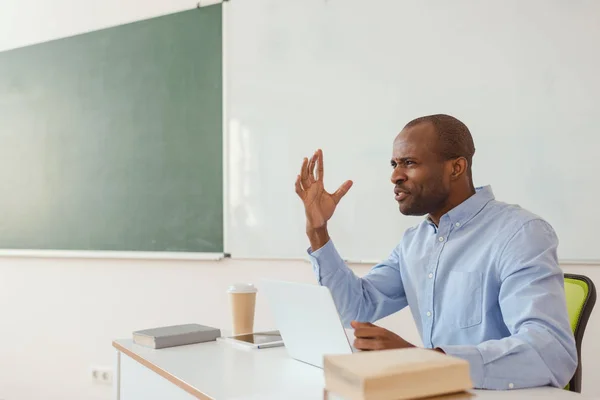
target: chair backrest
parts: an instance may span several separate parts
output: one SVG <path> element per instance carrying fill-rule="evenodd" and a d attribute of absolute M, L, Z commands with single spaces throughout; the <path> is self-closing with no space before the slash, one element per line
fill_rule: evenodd
<path fill-rule="evenodd" d="M 581 389 L 582 370 L 581 365 L 581 348 L 584 332 L 588 321 L 596 300 L 596 290 L 592 281 L 587 276 L 572 274 L 565 274 L 565 279 L 564 283 L 568 313 L 571 327 L 575 337 L 578 359 L 578 365 L 575 374 L 565 389 L 575 392 L 580 393 Z"/>

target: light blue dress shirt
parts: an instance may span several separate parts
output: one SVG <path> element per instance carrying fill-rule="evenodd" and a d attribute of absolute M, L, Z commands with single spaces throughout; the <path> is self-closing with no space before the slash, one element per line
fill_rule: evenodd
<path fill-rule="evenodd" d="M 539 217 L 515 205 L 509 205 L 495 200 L 491 187 L 487 186 L 443 216 L 437 228 L 429 219 L 406 231 L 400 243 L 386 260 L 377 265 L 364 277 L 359 278 L 347 267 L 330 240 L 323 248 L 308 253 L 320 284 L 329 287 L 345 326 L 351 321 L 372 322 L 409 306 L 423 342 L 427 348 L 439 347 L 447 353 L 467 360 L 470 364 L 470 374 L 476 388 L 507 389 L 550 385 L 563 388 L 572 377 L 577 365 L 576 346 L 568 318 L 564 288 L 564 275 L 557 262 L 558 239 L 551 226 Z"/>

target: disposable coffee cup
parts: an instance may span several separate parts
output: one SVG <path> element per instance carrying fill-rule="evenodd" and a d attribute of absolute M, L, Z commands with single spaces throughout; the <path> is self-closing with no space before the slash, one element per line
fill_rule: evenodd
<path fill-rule="evenodd" d="M 233 335 L 245 334 L 253 332 L 254 324 L 255 306 L 257 289 L 254 285 L 246 283 L 237 283 L 229 287 L 227 291 L 229 295 L 233 328 Z"/>

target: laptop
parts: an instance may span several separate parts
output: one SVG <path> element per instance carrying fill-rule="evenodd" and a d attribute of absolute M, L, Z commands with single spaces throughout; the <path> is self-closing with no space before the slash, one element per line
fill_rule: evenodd
<path fill-rule="evenodd" d="M 262 280 L 261 285 L 273 315 L 276 326 L 280 333 L 289 356 L 300 361 L 323 369 L 323 358 L 325 354 L 350 354 L 358 350 L 352 348 L 328 287 L 299 283 L 274 280 Z"/>

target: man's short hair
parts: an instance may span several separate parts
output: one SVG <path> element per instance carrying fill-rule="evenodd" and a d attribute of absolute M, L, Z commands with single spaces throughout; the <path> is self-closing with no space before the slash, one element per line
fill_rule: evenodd
<path fill-rule="evenodd" d="M 471 168 L 472 164 L 472 159 L 475 152 L 475 148 L 472 136 L 467 126 L 462 122 L 456 118 L 449 115 L 441 114 L 435 114 L 414 119 L 407 124 L 404 128 L 410 128 L 423 123 L 432 123 L 438 136 L 438 152 L 442 159 L 447 160 L 460 157 L 464 157 L 468 163 L 468 167 L 467 171 L 469 176 L 472 176 Z"/>

